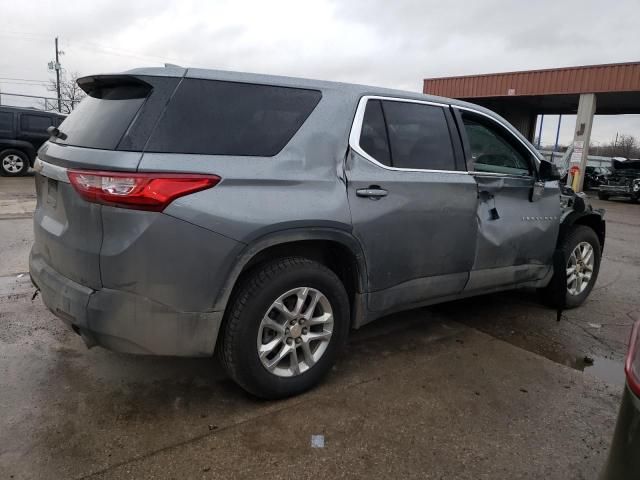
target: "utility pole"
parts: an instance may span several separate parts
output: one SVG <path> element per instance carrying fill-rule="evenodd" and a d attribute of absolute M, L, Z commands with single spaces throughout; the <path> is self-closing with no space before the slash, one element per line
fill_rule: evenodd
<path fill-rule="evenodd" d="M 60 68 L 61 70 L 59 60 L 58 37 L 55 37 L 55 62 L 56 80 L 56 84 L 58 104 L 58 112 L 61 113 L 61 100 L 60 77 Z"/>

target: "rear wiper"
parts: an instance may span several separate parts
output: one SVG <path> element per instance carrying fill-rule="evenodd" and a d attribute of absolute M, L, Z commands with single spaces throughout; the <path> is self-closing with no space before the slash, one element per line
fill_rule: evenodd
<path fill-rule="evenodd" d="M 46 129 L 48 134 L 52 137 L 62 139 L 60 140 L 64 140 L 68 137 L 67 136 L 64 132 L 60 131 L 57 127 L 51 126 Z"/>

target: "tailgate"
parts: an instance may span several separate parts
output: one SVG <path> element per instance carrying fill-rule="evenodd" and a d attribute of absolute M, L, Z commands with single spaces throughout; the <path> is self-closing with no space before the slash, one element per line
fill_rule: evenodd
<path fill-rule="evenodd" d="M 34 215 L 34 245 L 32 251 L 33 256 L 40 259 L 63 276 L 80 284 L 94 289 L 101 288 L 100 267 L 100 251 L 102 243 L 102 229 L 101 206 L 87 202 L 80 197 L 68 181 L 66 166 L 76 166 L 84 168 L 93 160 L 100 164 L 117 164 L 123 166 L 127 163 L 135 169 L 140 157 L 140 153 L 126 152 L 99 151 L 74 147 L 65 147 L 49 144 L 40 151 L 36 166 L 36 182 L 37 203 Z M 107 157 L 113 157 L 110 161 Z"/>
<path fill-rule="evenodd" d="M 34 216 L 34 233 L 35 241 L 32 253 L 33 257 L 39 257 L 51 267 L 64 276 L 80 284 L 94 288 L 100 288 L 99 255 L 102 235 L 100 209 L 96 206 L 83 201 L 68 183 L 63 180 L 61 175 L 55 175 L 54 170 L 48 169 L 48 176 L 38 173 L 36 179 L 37 204 Z M 63 173 L 62 169 L 56 172 Z"/>

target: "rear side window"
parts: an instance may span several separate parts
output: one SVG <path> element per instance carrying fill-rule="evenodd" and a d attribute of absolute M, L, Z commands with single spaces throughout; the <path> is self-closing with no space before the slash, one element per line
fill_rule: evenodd
<path fill-rule="evenodd" d="M 422 104 L 396 101 L 383 101 L 382 104 L 388 132 L 393 167 L 416 169 L 445 170 L 456 170 L 453 147 L 443 107 Z"/>
<path fill-rule="evenodd" d="M 57 137 L 54 142 L 83 147 L 114 150 L 142 105 L 151 89 L 148 85 L 135 83 L 103 84 L 87 87 L 87 95 L 62 123 L 59 128 L 67 137 L 63 140 Z"/>
<path fill-rule="evenodd" d="M 13 129 L 13 113 L 5 112 L 0 112 L 0 131 L 5 132 L 11 132 Z"/>
<path fill-rule="evenodd" d="M 385 165 L 391 165 L 390 151 L 383 112 L 380 100 L 369 100 L 366 105 L 360 138 L 360 147 L 367 153 L 377 161 Z"/>
<path fill-rule="evenodd" d="M 48 133 L 46 131 L 48 127 L 53 125 L 54 123 L 52 118 L 48 116 L 38 115 L 25 114 L 21 114 L 20 119 L 20 129 L 25 132 L 31 133 L 42 134 L 46 135 Z"/>
<path fill-rule="evenodd" d="M 250 156 L 273 156 L 280 152 L 306 120 L 320 100 L 321 92 L 314 90 L 210 80 L 185 79 L 175 94 L 149 140 L 145 151 L 155 152 Z"/>

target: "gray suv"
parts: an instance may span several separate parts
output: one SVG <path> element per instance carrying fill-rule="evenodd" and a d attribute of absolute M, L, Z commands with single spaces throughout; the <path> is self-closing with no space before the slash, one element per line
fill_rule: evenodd
<path fill-rule="evenodd" d="M 246 390 L 260 397 L 275 398 L 296 394 L 315 385 L 332 366 L 350 331 L 392 312 L 475 295 L 522 287 L 537 287 L 557 309 L 581 305 L 596 282 L 604 240 L 605 220 L 579 196 L 559 188 L 557 173 L 516 130 L 498 115 L 474 105 L 449 99 L 371 87 L 280 77 L 172 67 L 84 77 L 78 83 L 88 95 L 39 151 L 35 167 L 38 202 L 34 217 L 35 241 L 30 258 L 30 274 L 47 307 L 80 335 L 88 346 L 99 345 L 114 351 L 155 355 L 210 356 L 217 352 L 231 377 Z"/>

